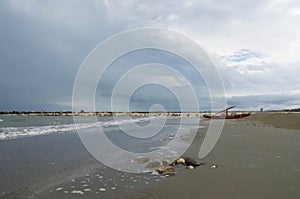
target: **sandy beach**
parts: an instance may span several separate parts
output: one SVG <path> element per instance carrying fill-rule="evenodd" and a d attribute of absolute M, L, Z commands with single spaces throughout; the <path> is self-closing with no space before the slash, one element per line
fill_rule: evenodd
<path fill-rule="evenodd" d="M 300 113 L 256 113 L 247 118 L 235 120 L 227 120 L 220 138 L 213 150 L 207 157 L 199 161 L 206 164 L 193 170 L 188 170 L 183 167 L 179 168 L 175 176 L 166 177 L 148 174 L 133 174 L 118 172 L 103 165 L 95 160 L 86 150 L 81 143 L 76 133 L 68 133 L 1 141 L 0 150 L 5 152 L 0 155 L 1 161 L 0 171 L 1 185 L 0 199 L 17 198 L 86 198 L 90 199 L 97 198 L 124 198 L 128 199 L 155 198 L 170 198 L 174 199 L 195 198 L 300 198 Z M 206 128 L 199 128 L 193 143 L 184 156 L 198 159 L 198 152 L 206 132 Z M 200 120 L 200 126 L 207 127 L 209 123 L 208 119 Z M 216 169 L 211 167 L 217 165 Z"/>
<path fill-rule="evenodd" d="M 204 160 L 200 160 L 207 164 L 194 170 L 183 170 L 173 177 L 170 177 L 158 184 L 152 186 L 151 188 L 139 191 L 128 198 L 170 198 L 174 199 L 193 198 L 269 198 L 300 198 L 300 113 L 257 113 L 245 119 L 233 120 L 227 120 L 224 127 L 221 137 L 212 152 Z M 193 145 L 185 155 L 197 158 L 197 153 L 203 137 L 205 129 L 199 129 L 197 137 Z M 210 120 L 202 120 L 201 125 L 207 125 Z M 215 164 L 219 167 L 214 169 L 210 167 Z"/>

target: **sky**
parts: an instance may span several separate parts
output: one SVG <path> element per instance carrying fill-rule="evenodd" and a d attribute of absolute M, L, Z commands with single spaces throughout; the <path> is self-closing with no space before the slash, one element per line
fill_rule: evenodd
<path fill-rule="evenodd" d="M 20 0 L 2 0 L 0 6 L 0 111 L 37 111 L 44 110 L 49 111 L 72 110 L 72 97 L 73 85 L 80 66 L 91 50 L 106 39 L 115 34 L 136 28 L 151 27 L 165 28 L 176 31 L 188 36 L 200 45 L 210 57 L 220 72 L 224 85 L 227 105 L 237 105 L 240 110 L 258 110 L 262 107 L 266 110 L 292 108 L 300 108 L 300 25 L 300 2 L 295 0 L 268 0 L 264 1 L 252 0 L 231 0 L 227 1 L 215 0 L 177 0 L 169 1 L 147 0 L 143 1 L 133 0 L 108 0 L 102 1 L 90 0 L 82 1 L 56 0 L 50 1 Z M 150 73 L 141 72 L 134 77 L 143 79 L 152 78 L 156 75 L 172 83 L 171 88 L 181 88 L 183 96 L 190 81 L 198 99 L 202 111 L 210 108 L 209 93 L 205 86 L 205 81 L 195 75 L 186 62 L 172 55 L 157 51 L 145 50 L 123 58 L 114 63 L 114 72 L 107 72 L 107 76 L 101 80 L 96 93 L 96 105 L 97 111 L 104 111 L 111 110 L 110 94 L 126 65 L 143 64 L 154 61 L 163 63 L 177 69 L 186 79 L 175 78 L 162 71 Z M 132 110 L 147 111 L 155 104 L 161 104 L 165 110 L 175 111 L 180 109 L 178 101 L 170 89 L 157 85 L 144 85 L 132 94 L 129 101 L 124 98 L 124 93 L 120 93 L 116 97 L 118 101 L 114 110 L 124 111 L 127 106 Z M 86 107 L 78 105 L 77 110 Z"/>

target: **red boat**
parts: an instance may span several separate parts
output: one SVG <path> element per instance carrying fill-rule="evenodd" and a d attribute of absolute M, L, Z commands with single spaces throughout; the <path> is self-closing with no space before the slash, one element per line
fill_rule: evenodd
<path fill-rule="evenodd" d="M 228 110 L 236 107 L 237 106 L 233 106 L 231 107 L 230 107 L 226 109 L 216 113 L 212 115 L 213 114 L 204 114 L 203 116 L 204 118 L 215 119 L 236 119 L 250 116 L 250 113 L 230 113 L 229 115 Z"/>

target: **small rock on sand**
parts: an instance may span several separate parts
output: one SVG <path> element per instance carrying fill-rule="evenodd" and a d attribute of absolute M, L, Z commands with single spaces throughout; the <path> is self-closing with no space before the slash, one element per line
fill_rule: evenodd
<path fill-rule="evenodd" d="M 194 166 L 192 167 L 200 166 L 200 162 L 197 161 L 197 160 L 190 158 L 186 157 L 188 158 L 184 158 L 185 162 L 186 165 L 189 166 Z"/>
<path fill-rule="evenodd" d="M 158 169 L 157 170 L 158 173 L 164 175 L 174 175 L 175 173 L 175 167 L 170 165 L 168 166 L 162 167 Z"/>
<path fill-rule="evenodd" d="M 219 167 L 218 166 L 214 164 L 214 165 L 211 166 L 211 168 L 215 169 L 215 168 Z"/>
<path fill-rule="evenodd" d="M 156 170 L 163 167 L 167 166 L 171 163 L 167 160 L 161 159 L 157 159 L 150 161 L 145 167 L 149 169 Z"/>

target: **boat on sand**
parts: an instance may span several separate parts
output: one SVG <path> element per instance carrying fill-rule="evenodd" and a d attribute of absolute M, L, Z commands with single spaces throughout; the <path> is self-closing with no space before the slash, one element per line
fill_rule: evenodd
<path fill-rule="evenodd" d="M 231 106 L 233 107 L 226 108 L 226 109 L 221 111 L 214 114 L 204 114 L 203 116 L 204 118 L 213 119 L 237 119 L 250 116 L 250 113 L 228 113 L 228 109 L 229 110 L 236 107 L 237 106 Z"/>

